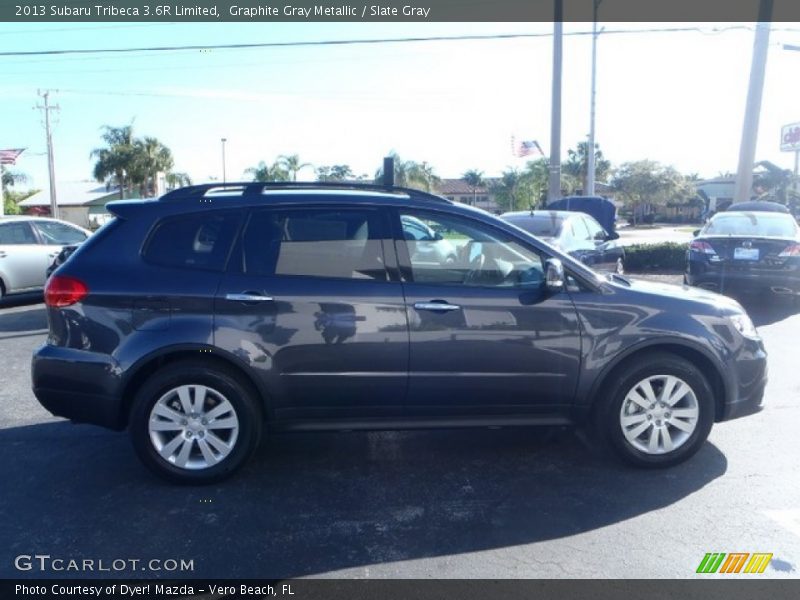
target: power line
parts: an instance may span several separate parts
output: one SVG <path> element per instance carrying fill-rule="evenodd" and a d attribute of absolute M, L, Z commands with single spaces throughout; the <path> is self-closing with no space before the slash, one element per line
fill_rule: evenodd
<path fill-rule="evenodd" d="M 127 54 L 141 52 L 168 52 L 194 50 L 235 50 L 269 48 L 280 48 L 391 44 L 433 42 L 498 40 L 545 38 L 553 36 L 551 32 L 540 33 L 478 34 L 444 36 L 419 36 L 407 37 L 302 41 L 198 45 L 137 47 L 127 48 L 71 49 L 59 49 L 28 51 L 12 51 L 0 52 L 0 56 L 23 56 L 97 54 Z M 753 30 L 753 26 L 743 25 L 718 28 L 683 27 L 625 29 L 604 30 L 603 35 L 614 35 L 621 34 L 695 32 L 705 34 L 717 34 L 735 30 Z M 592 30 L 567 32 L 563 36 L 592 36 Z M 784 31 L 800 31 L 795 28 L 785 28 Z"/>

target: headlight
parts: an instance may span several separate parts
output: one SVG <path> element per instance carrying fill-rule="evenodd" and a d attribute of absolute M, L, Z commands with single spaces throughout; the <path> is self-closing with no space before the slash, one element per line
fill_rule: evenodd
<path fill-rule="evenodd" d="M 749 316 L 743 313 L 732 315 L 727 317 L 736 330 L 743 336 L 750 339 L 760 339 L 757 331 Z"/>

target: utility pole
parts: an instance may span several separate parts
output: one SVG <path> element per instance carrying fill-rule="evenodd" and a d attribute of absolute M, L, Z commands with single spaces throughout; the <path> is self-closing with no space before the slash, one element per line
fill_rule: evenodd
<path fill-rule="evenodd" d="M 50 199 L 51 216 L 54 218 L 59 218 L 57 203 L 55 180 L 54 159 L 51 128 L 50 111 L 60 109 L 57 105 L 53 106 L 49 104 L 49 100 L 50 90 L 39 90 L 38 95 L 43 98 L 43 105 L 37 105 L 36 108 L 44 111 L 47 147 Z"/>
<path fill-rule="evenodd" d="M 593 17 L 592 40 L 591 75 L 590 110 L 590 130 L 587 147 L 587 173 L 584 192 L 585 196 L 595 196 L 595 123 L 596 101 L 596 58 L 597 36 L 598 7 L 603 0 L 593 0 Z"/>
<path fill-rule="evenodd" d="M 562 74 L 562 58 L 563 0 L 554 0 L 553 64 L 552 83 L 551 118 L 551 133 L 549 167 L 549 180 L 547 202 L 549 204 L 559 199 L 561 195 L 561 100 Z"/>
<path fill-rule="evenodd" d="M 733 201 L 737 203 L 749 200 L 751 195 L 756 146 L 766 64 L 773 4 L 773 0 L 760 0 L 759 8 L 758 21 L 756 28 L 749 83 L 741 141 L 738 167 Z"/>

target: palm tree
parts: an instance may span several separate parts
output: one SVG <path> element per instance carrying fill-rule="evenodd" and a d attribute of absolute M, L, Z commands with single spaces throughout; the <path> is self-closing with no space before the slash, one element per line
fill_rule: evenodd
<path fill-rule="evenodd" d="M 472 169 L 465 172 L 462 176 L 462 180 L 465 181 L 470 188 L 473 194 L 473 206 L 477 200 L 477 189 L 483 186 L 484 182 L 483 177 L 483 172 L 475 169 Z"/>
<path fill-rule="evenodd" d="M 130 184 L 127 178 L 129 173 L 134 169 L 135 153 L 132 125 L 120 127 L 112 127 L 107 125 L 103 127 L 104 132 L 101 136 L 107 147 L 92 150 L 89 157 L 98 159 L 92 172 L 97 181 L 117 184 L 120 188 L 120 198 L 124 198 L 125 187 Z"/>
<path fill-rule="evenodd" d="M 764 170 L 754 174 L 753 181 L 753 188 L 759 188 L 763 191 L 765 196 L 770 197 L 776 201 L 781 203 L 786 204 L 787 200 L 787 192 L 794 180 L 793 174 L 791 170 L 781 168 L 769 161 L 760 161 L 756 165 Z"/>
<path fill-rule="evenodd" d="M 289 181 L 289 172 L 278 161 L 268 166 L 264 161 L 260 161 L 257 167 L 248 168 L 244 173 L 253 176 L 253 181 L 260 182 L 272 182 L 277 181 L 282 182 Z"/>
<path fill-rule="evenodd" d="M 581 185 L 585 195 L 587 187 L 588 165 L 588 142 L 578 142 L 576 150 L 568 149 L 568 159 L 563 166 L 563 172 L 569 175 Z M 611 166 L 610 161 L 606 160 L 598 144 L 595 144 L 595 177 L 597 181 L 604 181 L 610 172 Z M 577 190 L 577 185 L 573 186 L 570 180 L 566 187 L 573 187 Z"/>
<path fill-rule="evenodd" d="M 509 169 L 502 173 L 498 181 L 493 182 L 490 186 L 491 190 L 501 202 L 506 204 L 509 211 L 515 210 L 518 204 L 518 200 L 520 193 L 520 188 L 523 182 L 523 176 L 518 169 Z"/>
<path fill-rule="evenodd" d="M 12 187 L 18 184 L 26 183 L 28 180 L 28 176 L 21 172 L 2 169 L 2 184 L 3 188 L 8 187 Z"/>
<path fill-rule="evenodd" d="M 162 172 L 166 173 L 170 171 L 175 164 L 170 150 L 154 137 L 146 137 L 134 142 L 135 160 L 133 177 L 140 188 L 140 196 L 145 197 L 156 194 L 158 173 Z"/>
<path fill-rule="evenodd" d="M 316 173 L 318 181 L 344 181 L 355 178 L 355 175 L 349 165 L 343 164 L 345 165 L 322 166 L 316 169 Z"/>
<path fill-rule="evenodd" d="M 393 158 L 394 168 L 394 185 L 398 187 L 407 187 L 421 189 L 425 191 L 431 191 L 435 185 L 441 181 L 434 171 L 432 166 L 425 161 L 420 163 L 410 160 L 402 160 L 396 152 L 392 152 L 388 155 Z M 375 183 L 383 183 L 383 168 L 376 170 Z"/>
<path fill-rule="evenodd" d="M 299 155 L 295 154 L 296 155 L 282 155 L 278 157 L 277 164 L 280 164 L 284 170 L 291 174 L 292 181 L 296 181 L 297 173 L 304 168 L 312 166 L 311 163 L 301 163 Z"/>
<path fill-rule="evenodd" d="M 192 181 L 188 174 L 181 172 L 168 172 L 165 177 L 167 185 L 169 189 L 174 189 L 186 186 L 192 185 Z"/>

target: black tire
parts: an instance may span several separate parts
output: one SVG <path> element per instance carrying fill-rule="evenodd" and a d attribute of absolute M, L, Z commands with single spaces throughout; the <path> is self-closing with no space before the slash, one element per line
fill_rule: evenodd
<path fill-rule="evenodd" d="M 129 431 L 133 446 L 140 460 L 155 474 L 174 483 L 196 485 L 218 482 L 234 474 L 251 456 L 258 446 L 263 428 L 263 416 L 257 394 L 252 385 L 234 371 L 222 365 L 201 360 L 185 360 L 166 365 L 146 380 L 136 393 L 130 414 Z M 159 454 L 150 438 L 149 423 L 153 407 L 163 395 L 180 385 L 204 385 L 217 392 L 230 402 L 238 420 L 238 433 L 229 454 L 213 466 L 195 469 L 182 468 L 168 461 Z"/>
<path fill-rule="evenodd" d="M 674 354 L 658 352 L 651 352 L 625 363 L 611 375 L 612 380 L 604 388 L 597 400 L 594 423 L 597 436 L 603 444 L 612 449 L 616 455 L 631 465 L 644 468 L 662 468 L 676 465 L 688 459 L 698 451 L 707 438 L 713 425 L 715 412 L 715 398 L 711 387 L 702 372 L 690 362 Z M 674 450 L 660 454 L 650 454 L 635 447 L 626 439 L 621 423 L 622 406 L 629 391 L 647 377 L 669 375 L 679 377 L 690 387 L 697 401 L 698 419 L 693 432 Z"/>

